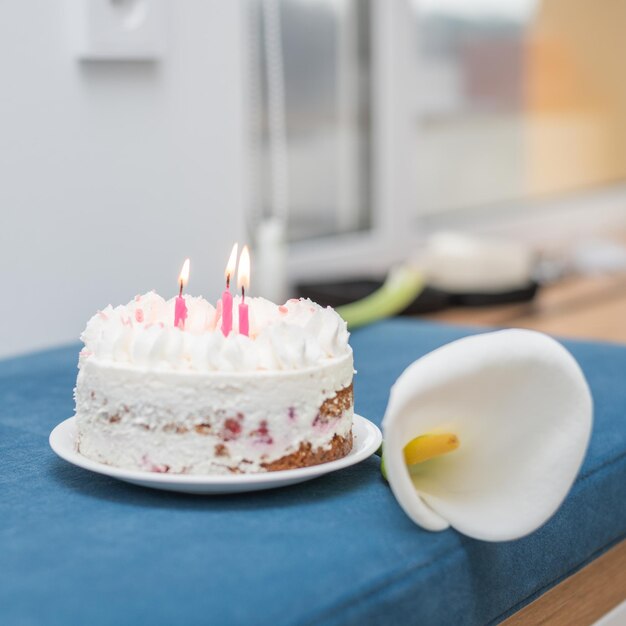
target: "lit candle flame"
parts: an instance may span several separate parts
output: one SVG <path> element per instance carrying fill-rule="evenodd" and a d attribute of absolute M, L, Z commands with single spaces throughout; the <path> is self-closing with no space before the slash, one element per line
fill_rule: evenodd
<path fill-rule="evenodd" d="M 188 257 L 184 262 L 179 277 L 180 293 L 182 296 L 182 291 L 184 286 L 188 283 L 189 277 L 190 264 L 190 260 Z"/>
<path fill-rule="evenodd" d="M 230 279 L 234 274 L 236 266 L 237 260 L 238 247 L 238 243 L 235 243 L 232 249 L 227 265 L 225 269 L 225 275 L 227 287 L 227 289 L 230 285 Z"/>
<path fill-rule="evenodd" d="M 240 255 L 237 277 L 237 288 L 242 290 L 242 294 L 245 294 L 245 290 L 249 290 L 250 280 L 250 258 L 248 246 L 244 246 Z"/>

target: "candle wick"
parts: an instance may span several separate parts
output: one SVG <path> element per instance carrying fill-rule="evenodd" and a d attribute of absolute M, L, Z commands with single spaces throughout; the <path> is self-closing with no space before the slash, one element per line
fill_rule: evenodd
<path fill-rule="evenodd" d="M 179 297 L 182 297 L 183 289 L 183 280 L 180 280 L 180 286 L 179 293 Z"/>
<path fill-rule="evenodd" d="M 228 273 L 226 277 L 226 289 L 229 290 L 230 288 L 230 273 Z"/>
<path fill-rule="evenodd" d="M 246 302 L 245 301 L 245 288 L 246 287 L 242 286 L 242 303 Z"/>

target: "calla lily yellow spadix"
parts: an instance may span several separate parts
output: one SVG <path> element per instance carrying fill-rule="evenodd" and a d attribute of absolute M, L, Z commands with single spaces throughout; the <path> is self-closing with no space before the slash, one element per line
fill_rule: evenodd
<path fill-rule="evenodd" d="M 490 541 L 514 540 L 533 531 L 551 517 L 565 498 L 579 470 L 588 444 L 592 421 L 592 400 L 586 381 L 576 361 L 558 342 L 540 333 L 523 330 L 507 330 L 464 338 L 442 347 L 413 363 L 394 384 L 383 423 L 385 469 L 390 486 L 401 507 L 413 521 L 428 530 L 442 530 L 451 526 L 467 536 Z M 437 448 L 452 433 L 461 444 L 448 455 Z"/>
<path fill-rule="evenodd" d="M 417 436 L 404 446 L 403 453 L 405 462 L 409 467 L 453 451 L 459 447 L 459 441 L 457 436 L 453 434 L 448 433 L 444 434 L 430 434 Z M 381 449 L 378 453 L 381 457 L 381 473 L 386 480 L 387 478 L 384 461 L 384 456 L 381 445 Z"/>
<path fill-rule="evenodd" d="M 412 465 L 417 464 L 456 450 L 459 446 L 459 438 L 455 435 L 448 432 L 443 434 L 427 434 L 416 437 L 404 446 L 403 452 L 406 465 Z"/>

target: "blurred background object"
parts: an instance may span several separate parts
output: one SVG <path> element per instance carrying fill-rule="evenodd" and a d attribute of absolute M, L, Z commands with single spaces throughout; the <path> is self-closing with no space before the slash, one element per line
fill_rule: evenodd
<path fill-rule="evenodd" d="M 436 318 L 471 323 L 530 324 L 563 284 L 578 303 L 604 302 L 621 294 L 626 226 L 626 94 L 620 66 L 626 47 L 620 28 L 626 18 L 626 4 L 620 0 L 604 0 L 602 10 L 583 0 L 182 0 L 173 3 L 156 0 L 6 0 L 0 6 L 3 96 L 0 100 L 2 237 L 0 273 L 17 308 L 6 308 L 0 336 L 0 354 L 9 354 L 75 339 L 92 311 L 151 288 L 174 295 L 178 270 L 185 256 L 194 259 L 189 291 L 215 300 L 220 290 L 224 263 L 234 240 L 253 243 L 252 294 L 278 299 L 299 293 L 361 298 L 383 285 L 390 269 L 420 256 L 441 231 L 476 241 L 511 242 L 533 258 L 534 276 L 525 286 L 496 294 L 426 285 L 405 313 L 481 304 L 480 311 L 450 309 Z M 553 323 L 549 331 L 597 336 L 596 323 L 569 328 Z M 586 280 L 603 287 L 589 298 Z"/>
<path fill-rule="evenodd" d="M 365 280 L 300 284 L 299 296 L 309 297 L 321 304 L 336 307 L 351 329 L 394 315 L 412 315 L 440 310 L 453 306 L 483 306 L 532 300 L 538 287 L 535 277 L 539 270 L 536 257 L 529 246 L 509 241 L 493 240 L 452 233 L 435 233 L 402 265 L 392 268 L 383 281 Z"/>
<path fill-rule="evenodd" d="M 516 200 L 530 200 L 551 194 L 563 194 L 622 181 L 626 173 L 626 90 L 619 77 L 619 61 L 626 49 L 619 25 L 626 17 L 626 3 L 609 0 L 600 11 L 584 0 L 420 0 L 416 2 L 421 82 L 416 98 L 423 155 L 427 156 L 417 178 L 427 212 L 463 209 Z"/>

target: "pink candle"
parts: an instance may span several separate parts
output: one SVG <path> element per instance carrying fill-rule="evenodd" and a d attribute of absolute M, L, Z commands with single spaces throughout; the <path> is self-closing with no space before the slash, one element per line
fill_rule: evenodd
<path fill-rule="evenodd" d="M 232 324 L 233 314 L 232 310 L 233 306 L 233 299 L 228 287 L 223 293 L 221 298 L 222 314 L 222 320 L 221 329 L 225 337 L 232 331 Z"/>
<path fill-rule="evenodd" d="M 238 309 L 239 317 L 239 333 L 246 336 L 249 336 L 249 321 L 248 306 L 244 300 L 245 297 L 244 290 L 242 290 L 242 301 L 239 305 Z"/>
<path fill-rule="evenodd" d="M 175 316 L 174 325 L 182 330 L 184 327 L 185 321 L 187 317 L 187 309 L 184 297 L 182 295 L 182 286 L 181 288 L 181 294 L 176 298 L 175 305 Z"/>
<path fill-rule="evenodd" d="M 181 270 L 179 277 L 179 286 L 180 284 L 179 294 L 175 301 L 175 307 L 174 326 L 183 330 L 187 316 L 187 309 L 185 300 L 183 296 L 183 289 L 189 278 L 189 270 L 190 260 L 186 259 Z"/>
<path fill-rule="evenodd" d="M 248 247 L 244 245 L 239 262 L 237 284 L 242 293 L 242 300 L 238 307 L 239 319 L 239 333 L 243 335 L 249 336 L 249 315 L 248 306 L 245 302 L 245 290 L 249 289 L 250 279 L 250 260 Z"/>
<path fill-rule="evenodd" d="M 233 247 L 225 270 L 226 288 L 223 293 L 221 301 L 222 311 L 222 320 L 221 329 L 225 337 L 232 331 L 233 310 L 233 299 L 230 290 L 230 281 L 235 269 L 237 258 L 238 245 L 236 242 Z"/>

